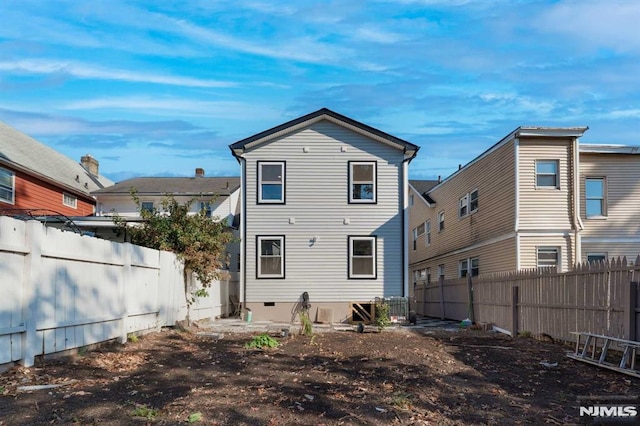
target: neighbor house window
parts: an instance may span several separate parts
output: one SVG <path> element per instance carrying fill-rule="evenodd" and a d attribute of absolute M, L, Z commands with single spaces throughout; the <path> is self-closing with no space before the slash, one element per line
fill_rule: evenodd
<path fill-rule="evenodd" d="M 207 217 L 211 217 L 212 213 L 211 203 L 209 202 L 200 202 L 200 211 L 204 211 Z"/>
<path fill-rule="evenodd" d="M 537 267 L 559 267 L 559 248 L 555 247 L 537 247 Z"/>
<path fill-rule="evenodd" d="M 6 202 L 12 204 L 14 203 L 15 189 L 15 177 L 14 173 L 6 169 L 0 168 L 0 201 Z"/>
<path fill-rule="evenodd" d="M 285 236 L 257 236 L 257 252 L 258 256 L 257 269 L 257 278 L 284 278 L 284 250 Z"/>
<path fill-rule="evenodd" d="M 592 262 L 600 262 L 607 261 L 607 254 L 605 253 L 587 253 L 587 262 L 591 263 Z"/>
<path fill-rule="evenodd" d="M 438 277 L 441 281 L 442 280 L 445 278 L 445 266 L 444 264 L 440 264 L 439 266 L 438 264 Z"/>
<path fill-rule="evenodd" d="M 143 211 L 152 212 L 154 209 L 154 203 L 150 201 L 145 201 L 141 202 L 141 210 Z"/>
<path fill-rule="evenodd" d="M 426 268 L 426 281 L 427 283 L 431 283 L 431 272 L 430 268 Z"/>
<path fill-rule="evenodd" d="M 376 279 L 376 236 L 365 236 L 363 237 L 355 236 L 348 237 L 349 245 L 349 265 L 348 278 L 363 278 Z"/>
<path fill-rule="evenodd" d="M 425 232 L 426 236 L 425 237 L 425 241 L 426 245 L 430 245 L 431 243 L 431 224 L 430 220 L 429 220 L 425 222 Z"/>
<path fill-rule="evenodd" d="M 470 193 L 469 200 L 469 213 L 473 213 L 477 211 L 479 206 L 478 197 L 478 190 L 476 189 Z"/>
<path fill-rule="evenodd" d="M 541 188 L 559 188 L 558 169 L 558 160 L 536 160 L 536 187 Z"/>
<path fill-rule="evenodd" d="M 475 257 L 476 258 L 470 258 L 459 261 L 459 277 L 465 277 L 470 274 L 471 276 L 475 276 L 479 275 L 479 258 Z"/>
<path fill-rule="evenodd" d="M 416 250 L 417 248 L 417 239 L 425 233 L 425 225 L 424 223 L 413 229 L 413 249 Z"/>
<path fill-rule="evenodd" d="M 258 203 L 263 204 L 285 204 L 285 162 L 258 162 Z"/>
<path fill-rule="evenodd" d="M 409 204 L 411 208 L 414 204 L 414 196 L 412 193 L 409 198 Z"/>
<path fill-rule="evenodd" d="M 468 198 L 469 200 L 468 194 L 459 199 L 459 217 L 463 217 L 467 215 L 468 211 Z"/>
<path fill-rule="evenodd" d="M 440 232 L 444 231 L 445 227 L 445 218 L 444 211 L 443 211 L 438 214 L 439 232 Z"/>
<path fill-rule="evenodd" d="M 376 189 L 377 162 L 363 162 L 349 161 L 349 203 L 376 203 L 377 198 Z"/>
<path fill-rule="evenodd" d="M 605 178 L 586 178 L 585 182 L 586 202 L 586 217 L 601 217 L 606 216 Z"/>
<path fill-rule="evenodd" d="M 63 193 L 63 204 L 68 207 L 77 208 L 77 197 L 74 196 L 66 193 Z"/>

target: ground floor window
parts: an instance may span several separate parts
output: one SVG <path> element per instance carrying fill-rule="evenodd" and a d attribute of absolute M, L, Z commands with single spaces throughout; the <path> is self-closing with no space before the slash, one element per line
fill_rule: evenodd
<path fill-rule="evenodd" d="M 589 263 L 596 262 L 600 262 L 607 261 L 607 253 L 587 253 L 587 260 Z"/>
<path fill-rule="evenodd" d="M 560 249 L 557 247 L 537 247 L 537 267 L 558 267 L 560 258 Z"/>
<path fill-rule="evenodd" d="M 348 278 L 356 279 L 360 278 L 369 279 L 376 279 L 377 252 L 376 248 L 377 240 L 376 236 L 348 236 L 349 252 L 349 265 Z"/>
<path fill-rule="evenodd" d="M 257 268 L 257 278 L 284 278 L 284 250 L 285 236 L 257 236 L 257 253 L 258 257 Z"/>

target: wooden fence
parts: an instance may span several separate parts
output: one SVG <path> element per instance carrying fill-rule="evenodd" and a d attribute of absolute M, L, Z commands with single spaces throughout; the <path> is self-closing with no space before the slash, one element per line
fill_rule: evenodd
<path fill-rule="evenodd" d="M 533 334 L 546 334 L 556 339 L 574 342 L 575 338 L 571 333 L 576 331 L 596 333 L 629 340 L 640 340 L 640 283 L 640 255 L 633 265 L 629 265 L 626 258 L 613 259 L 609 262 L 581 264 L 570 272 L 560 273 L 553 269 L 546 268 L 468 277 L 431 283 L 420 283 L 415 286 L 414 301 L 415 310 L 420 315 L 460 320 L 468 318 L 477 323 L 489 323 L 514 335 L 520 332 L 529 332 Z"/>
<path fill-rule="evenodd" d="M 182 264 L 173 253 L 154 250 L 125 243 L 112 242 L 45 227 L 37 221 L 22 222 L 8 217 L 0 217 L 0 365 L 18 361 L 28 366 L 32 365 L 36 356 L 63 351 L 114 339 L 125 342 L 128 334 L 174 324 L 178 320 L 184 320 L 187 313 Z M 228 307 L 229 293 L 237 293 L 237 281 L 223 281 L 212 284 L 209 297 L 199 299 L 190 308 L 190 318 L 195 320 L 224 314 Z M 196 281 L 193 291 L 199 286 Z"/>

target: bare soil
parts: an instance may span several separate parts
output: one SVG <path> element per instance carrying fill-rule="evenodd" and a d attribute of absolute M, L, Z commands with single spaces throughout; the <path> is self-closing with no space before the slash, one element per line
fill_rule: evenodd
<path fill-rule="evenodd" d="M 279 347 L 265 350 L 245 349 L 251 334 L 226 334 L 220 339 L 169 329 L 147 335 L 125 345 L 110 344 L 93 351 L 39 362 L 35 368 L 15 367 L 0 375 L 0 425 L 91 424 L 109 425 L 146 424 L 172 425 L 190 423 L 212 425 L 383 425 L 564 424 L 579 423 L 579 397 L 618 398 L 639 398 L 640 380 L 566 358 L 567 346 L 528 338 L 513 338 L 495 333 L 468 329 L 453 331 L 436 331 L 402 328 L 378 333 L 335 332 L 306 336 L 277 337 Z M 18 388 L 32 385 L 61 385 L 56 387 L 32 390 Z M 556 367 L 545 367 L 540 362 L 557 363 Z"/>

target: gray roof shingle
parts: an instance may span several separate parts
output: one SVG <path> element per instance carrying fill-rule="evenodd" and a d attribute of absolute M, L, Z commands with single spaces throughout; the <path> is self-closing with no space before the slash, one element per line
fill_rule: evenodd
<path fill-rule="evenodd" d="M 79 163 L 69 158 L 5 123 L 0 122 L 0 164 L 16 169 L 33 176 L 50 181 L 60 186 L 74 190 L 79 193 L 89 196 L 92 191 L 111 185 L 113 182 L 103 176 L 93 176 Z"/>
<path fill-rule="evenodd" d="M 129 194 L 133 187 L 139 195 L 163 194 L 170 193 L 176 195 L 195 195 L 206 194 L 229 195 L 240 187 L 240 177 L 139 177 L 129 179 L 119 182 L 112 186 L 91 192 L 96 195 L 109 194 Z"/>

